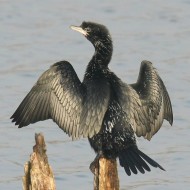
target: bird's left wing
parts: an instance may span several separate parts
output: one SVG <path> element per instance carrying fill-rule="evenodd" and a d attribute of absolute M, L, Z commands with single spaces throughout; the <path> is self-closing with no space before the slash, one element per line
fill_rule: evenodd
<path fill-rule="evenodd" d="M 89 98 L 95 98 L 93 97 L 89 97 L 87 98 L 88 94 L 84 85 L 80 81 L 77 75 L 72 66 L 69 62 L 65 61 L 61 61 L 51 66 L 48 70 L 44 72 L 30 91 L 21 103 L 11 118 L 13 122 L 21 128 L 35 122 L 44 120 L 49 119 L 53 119 L 61 129 L 65 131 L 68 135 L 75 139 L 81 136 L 86 137 L 91 136 L 98 132 L 99 132 L 106 109 L 105 101 L 103 99 L 98 102 L 92 100 L 91 102 Z M 95 128 L 97 130 L 92 130 Z M 89 99 L 89 101 L 85 100 Z"/>
<path fill-rule="evenodd" d="M 29 124 L 48 119 L 53 119 L 58 125 L 62 129 L 70 136 L 74 138 L 79 137 L 79 125 L 80 115 L 82 108 L 82 94 L 83 88 L 81 83 L 72 66 L 69 62 L 65 61 L 61 61 L 54 64 L 46 71 L 42 74 L 36 83 L 21 103 L 11 118 L 15 125 L 19 125 L 19 128 L 29 125 Z"/>

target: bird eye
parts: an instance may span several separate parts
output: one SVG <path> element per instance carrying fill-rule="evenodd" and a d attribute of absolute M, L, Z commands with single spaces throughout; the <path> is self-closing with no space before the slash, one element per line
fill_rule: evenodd
<path fill-rule="evenodd" d="M 88 27 L 84 30 L 86 30 L 86 32 L 91 32 L 91 28 Z"/>

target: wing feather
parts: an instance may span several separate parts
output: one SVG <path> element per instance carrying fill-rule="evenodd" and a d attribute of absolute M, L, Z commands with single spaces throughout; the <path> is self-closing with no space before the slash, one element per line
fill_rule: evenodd
<path fill-rule="evenodd" d="M 104 86 L 105 90 L 101 91 L 96 89 L 99 84 L 95 82 L 94 84 L 85 84 L 81 83 L 77 75 L 72 66 L 69 62 L 65 61 L 61 61 L 54 64 L 46 71 L 41 75 L 36 83 L 21 103 L 11 118 L 14 123 L 20 127 L 23 127 L 35 122 L 50 119 L 57 123 L 57 125 L 69 135 L 73 138 L 86 137 L 90 137 L 98 133 L 101 127 L 104 116 L 108 106 L 109 98 L 109 85 Z"/>
<path fill-rule="evenodd" d="M 137 83 L 129 85 L 125 84 L 120 81 L 120 89 L 116 90 L 120 93 L 117 93 L 120 104 L 125 112 L 127 116 L 127 120 L 131 125 L 137 136 L 143 136 L 147 139 L 150 140 L 153 135 L 159 130 L 162 125 L 164 119 L 168 120 L 171 125 L 173 121 L 173 115 L 171 103 L 168 93 L 165 86 L 163 82 L 159 76 L 155 68 L 153 67 L 151 62 L 147 61 L 142 61 L 141 66 Z"/>

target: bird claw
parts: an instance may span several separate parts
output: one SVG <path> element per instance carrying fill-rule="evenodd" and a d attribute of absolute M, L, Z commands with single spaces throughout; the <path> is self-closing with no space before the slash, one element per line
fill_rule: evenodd
<path fill-rule="evenodd" d="M 99 161 L 101 157 L 102 159 L 103 155 L 101 151 L 100 154 L 99 152 L 92 163 L 91 163 L 89 168 L 94 175 L 95 175 L 96 168 L 100 167 L 99 166 Z"/>

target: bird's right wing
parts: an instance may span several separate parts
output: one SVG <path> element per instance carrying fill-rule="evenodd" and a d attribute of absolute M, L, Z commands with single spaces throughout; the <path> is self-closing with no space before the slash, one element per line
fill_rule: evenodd
<path fill-rule="evenodd" d="M 51 66 L 48 70 L 44 72 L 30 91 L 21 103 L 11 118 L 13 122 L 21 128 L 35 122 L 44 120 L 48 119 L 52 119 L 56 122 L 58 126 L 74 139 L 82 136 L 86 137 L 91 136 L 95 133 L 99 132 L 101 125 L 106 109 L 106 102 L 99 102 L 97 105 L 97 102 L 86 103 L 86 89 L 79 79 L 71 64 L 66 61 L 61 61 Z M 91 125 L 85 126 L 92 120 L 93 122 Z M 94 132 L 95 123 L 100 125 L 96 125 L 96 129 Z M 102 105 L 105 105 L 103 110 Z"/>

